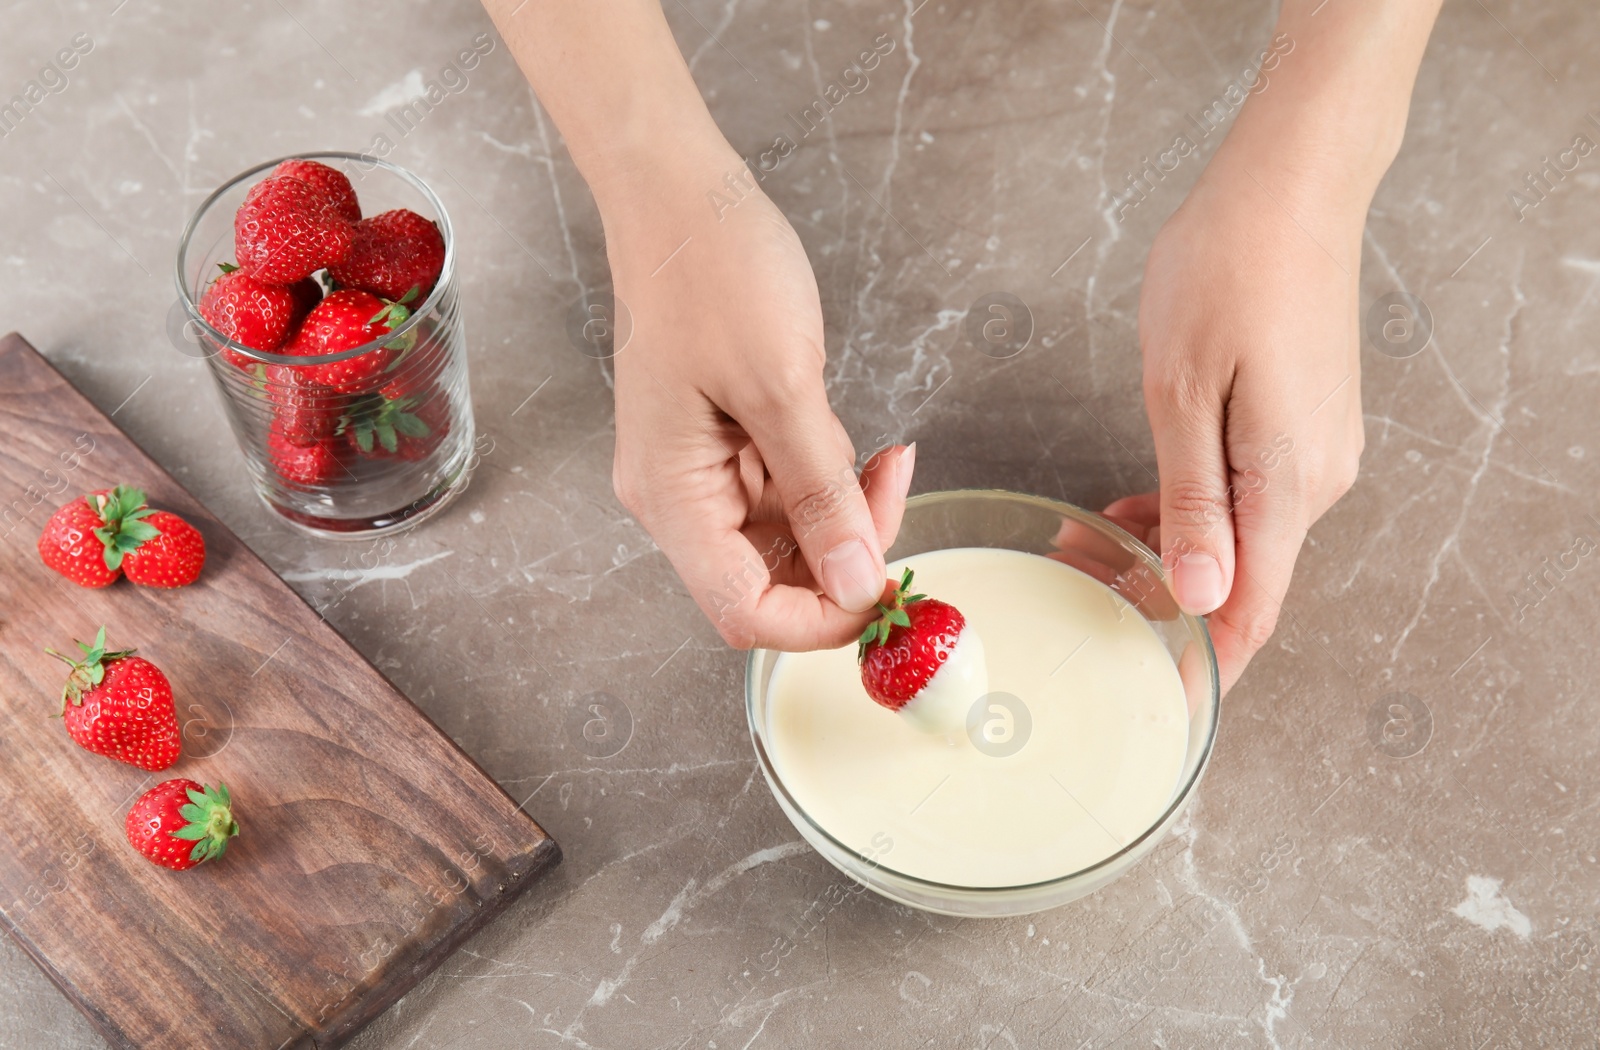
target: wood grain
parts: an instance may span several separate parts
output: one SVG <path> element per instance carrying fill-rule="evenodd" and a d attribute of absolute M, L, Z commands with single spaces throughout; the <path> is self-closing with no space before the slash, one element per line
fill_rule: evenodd
<path fill-rule="evenodd" d="M 115 1047 L 277 1050 L 338 1046 L 405 992 L 560 858 L 556 843 L 286 584 L 17 335 L 0 340 L 0 792 L 0 917 L 16 941 Z M 205 535 L 209 558 L 199 583 L 176 591 L 149 590 L 123 581 L 103 590 L 82 590 L 44 567 L 33 546 L 44 521 L 62 502 L 119 482 L 142 486 L 151 504 L 183 515 Z M 90 639 L 102 623 L 114 647 L 136 647 L 171 679 L 185 731 L 185 754 L 172 769 L 153 775 L 80 750 L 52 717 L 65 669 L 41 648 L 71 649 L 73 638 Z M 220 861 L 181 874 L 157 868 L 130 849 L 122 821 L 136 794 L 173 775 L 229 784 L 243 831 Z"/>

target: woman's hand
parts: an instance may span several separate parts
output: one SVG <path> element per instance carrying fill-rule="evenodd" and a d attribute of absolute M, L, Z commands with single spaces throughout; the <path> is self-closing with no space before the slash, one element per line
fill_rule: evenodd
<path fill-rule="evenodd" d="M 897 533 L 913 463 L 909 448 L 884 449 L 856 477 L 854 450 L 825 396 L 823 321 L 814 276 L 795 232 L 717 128 L 679 51 L 658 0 L 483 0 L 502 35 L 559 128 L 601 211 L 616 297 L 630 312 L 631 332 L 615 359 L 617 440 L 613 476 L 617 494 L 656 540 L 721 635 L 734 645 L 799 650 L 842 645 L 858 635 L 886 585 L 883 552 Z"/>
<path fill-rule="evenodd" d="M 631 314 L 632 334 L 615 359 L 617 438 L 613 477 L 617 495 L 657 541 L 707 616 L 731 645 L 800 650 L 843 645 L 858 635 L 886 585 L 883 553 L 898 532 L 914 458 L 912 448 L 887 448 L 870 459 L 858 480 L 852 443 L 828 403 L 824 382 L 823 321 L 814 276 L 803 247 L 790 225 L 731 152 L 672 175 L 606 209 L 605 225 L 616 295 Z M 722 176 L 745 179 L 735 194 Z"/>
<path fill-rule="evenodd" d="M 1146 403 L 1156 445 L 1160 490 L 1110 504 L 1107 515 L 1145 535 L 1151 548 L 1161 551 L 1179 604 L 1189 612 L 1209 615 L 1223 690 L 1229 689 L 1274 630 L 1306 530 L 1353 484 L 1364 440 L 1359 400 L 1358 276 L 1365 215 L 1374 192 L 1401 145 L 1412 86 L 1440 0 L 1375 0 L 1361 5 L 1283 5 L 1274 34 L 1271 77 L 1255 76 L 1241 113 L 1185 202 L 1160 230 L 1147 262 L 1139 316 Z"/>
<path fill-rule="evenodd" d="M 1139 315 L 1146 403 L 1157 452 L 1160 490 L 1113 502 L 1104 512 L 1160 550 L 1180 606 L 1193 614 L 1207 614 L 1225 691 L 1273 631 L 1306 530 L 1353 484 L 1364 439 L 1359 397 L 1358 273 L 1366 200 L 1345 200 L 1337 189 L 1300 169 L 1224 146 L 1187 199 L 1160 231 L 1147 261 Z"/>

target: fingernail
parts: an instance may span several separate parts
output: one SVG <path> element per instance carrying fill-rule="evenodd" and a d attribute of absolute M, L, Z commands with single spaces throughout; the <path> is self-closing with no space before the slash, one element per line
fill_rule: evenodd
<path fill-rule="evenodd" d="M 884 581 L 873 557 L 863 541 L 859 539 L 852 539 L 839 545 L 825 555 L 821 562 L 821 574 L 823 587 L 828 596 L 843 609 L 850 612 L 860 612 L 871 608 L 877 601 L 884 588 Z"/>
<path fill-rule="evenodd" d="M 912 481 L 916 452 L 916 443 L 914 442 L 908 446 L 899 459 L 898 466 L 899 498 L 904 499 L 908 493 Z"/>
<path fill-rule="evenodd" d="M 1181 608 L 1193 615 L 1209 614 L 1221 605 L 1225 599 L 1222 569 L 1218 561 L 1210 553 L 1192 552 L 1180 556 L 1174 571 L 1174 594 Z"/>

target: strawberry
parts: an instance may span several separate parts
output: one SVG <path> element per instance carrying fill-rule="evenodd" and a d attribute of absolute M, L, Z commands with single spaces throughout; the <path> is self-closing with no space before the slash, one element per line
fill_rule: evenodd
<path fill-rule="evenodd" d="M 308 447 L 333 436 L 348 399 L 345 395 L 316 381 L 311 375 L 312 368 L 297 366 L 267 366 L 264 371 L 267 396 L 273 407 L 272 429 L 291 445 Z"/>
<path fill-rule="evenodd" d="M 76 641 L 84 656 L 81 662 L 50 650 L 45 650 L 73 668 L 62 691 L 62 714 L 70 737 L 84 749 L 151 771 L 164 770 L 177 760 L 182 749 L 171 687 L 163 673 L 151 663 L 134 655 L 134 650 L 108 652 L 105 648 L 105 629 L 102 625 L 92 646 Z"/>
<path fill-rule="evenodd" d="M 448 403 L 441 392 L 420 398 L 408 396 L 390 397 L 386 394 L 359 404 L 352 411 L 341 430 L 356 453 L 368 458 L 396 458 L 408 461 L 420 460 L 437 447 L 449 431 Z M 390 383 L 383 390 L 398 390 L 396 384 Z"/>
<path fill-rule="evenodd" d="M 199 311 L 204 320 L 226 338 L 263 352 L 274 352 L 281 346 L 294 324 L 296 313 L 296 298 L 292 290 L 265 283 L 229 264 L 219 264 L 223 273 L 207 287 L 199 304 Z M 222 353 L 231 363 L 248 370 L 254 364 L 249 358 L 228 347 L 222 347 Z"/>
<path fill-rule="evenodd" d="M 446 252 L 442 236 L 434 223 L 407 209 L 396 209 L 362 220 L 355 225 L 350 252 L 344 261 L 329 268 L 330 274 L 341 287 L 360 289 L 390 300 L 400 301 L 414 291 L 414 301 L 420 303 L 427 298 L 442 271 Z"/>
<path fill-rule="evenodd" d="M 271 176 L 287 176 L 299 179 L 309 185 L 347 221 L 353 224 L 361 220 L 361 212 L 354 189 L 348 177 L 342 172 L 325 164 L 312 160 L 293 158 L 280 163 L 272 170 Z"/>
<path fill-rule="evenodd" d="M 410 310 L 398 303 L 388 303 L 366 292 L 347 289 L 330 294 L 308 315 L 292 343 L 282 352 L 296 356 L 320 356 L 354 349 L 382 338 L 407 319 Z M 324 385 L 348 394 L 366 394 L 381 384 L 385 372 L 403 350 L 397 339 L 397 345 L 377 347 L 368 352 L 339 361 L 313 366 L 311 376 Z"/>
<path fill-rule="evenodd" d="M 174 588 L 188 585 L 198 578 L 205 559 L 205 546 L 202 534 L 184 519 L 170 512 L 157 510 L 140 519 L 141 523 L 157 530 L 157 535 L 142 542 L 124 555 L 122 565 L 125 576 L 134 584 L 162 588 Z"/>
<path fill-rule="evenodd" d="M 276 473 L 293 488 L 303 488 L 324 485 L 338 476 L 348 473 L 340 461 L 337 446 L 330 440 L 323 440 L 309 446 L 299 446 L 275 430 L 270 430 L 268 437 L 269 458 Z"/>
<path fill-rule="evenodd" d="M 132 806 L 125 820 L 125 831 L 131 845 L 152 862 L 172 870 L 186 870 L 223 855 L 229 840 L 240 832 L 232 813 L 231 797 L 224 783 L 212 789 L 188 778 L 165 781 L 144 793 Z"/>
<path fill-rule="evenodd" d="M 136 488 L 118 486 L 109 490 L 99 490 L 58 509 L 47 522 L 38 542 L 38 550 L 45 564 L 81 586 L 103 588 L 120 577 L 125 555 L 159 534 L 159 529 L 143 520 L 156 513 L 145 507 L 144 493 Z"/>
<path fill-rule="evenodd" d="M 235 254 L 242 270 L 269 284 L 291 285 L 320 269 L 343 260 L 351 248 L 352 226 L 319 191 L 297 178 L 287 176 L 269 177 L 252 187 L 235 215 Z"/>
<path fill-rule="evenodd" d="M 126 485 L 102 490 L 61 507 L 47 523 L 38 544 L 44 563 L 83 586 L 105 587 L 124 574 L 134 583 L 158 587 L 179 587 L 195 581 L 204 562 L 204 542 L 200 533 L 176 514 L 147 508 L 143 491 Z"/>
<path fill-rule="evenodd" d="M 918 594 L 908 594 L 914 572 L 908 568 L 878 607 L 879 617 L 868 626 L 859 639 L 858 652 L 863 686 L 874 701 L 892 711 L 904 712 L 925 729 L 945 732 L 961 727 L 972 704 L 988 691 L 983 646 L 960 611 L 947 603 Z"/>
<path fill-rule="evenodd" d="M 121 577 L 120 565 L 114 569 L 108 565 L 106 544 L 96 536 L 96 531 L 107 525 L 101 514 L 101 508 L 111 495 L 111 490 L 101 490 L 62 506 L 48 520 L 37 543 L 40 556 L 46 565 L 81 586 L 95 588 L 107 586 Z"/>

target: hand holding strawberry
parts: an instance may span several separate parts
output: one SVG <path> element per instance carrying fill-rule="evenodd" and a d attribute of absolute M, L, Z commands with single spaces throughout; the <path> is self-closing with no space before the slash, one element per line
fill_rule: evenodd
<path fill-rule="evenodd" d="M 891 582 L 885 598 L 878 606 L 879 618 L 869 625 L 857 643 L 863 685 L 876 703 L 911 718 L 920 728 L 937 733 L 960 732 L 974 702 L 989 691 L 984 646 L 957 608 L 922 594 L 909 594 L 914 571 L 907 568 L 897 586 Z"/>
<path fill-rule="evenodd" d="M 171 686 L 163 673 L 150 662 L 134 655 L 134 650 L 106 651 L 105 628 L 101 627 L 92 646 L 76 641 L 84 656 L 80 662 L 49 649 L 45 650 L 73 668 L 62 690 L 61 713 L 70 737 L 84 749 L 152 772 L 170 767 L 181 754 L 181 732 L 176 716 Z"/>
<path fill-rule="evenodd" d="M 229 840 L 240 832 L 239 826 L 233 815 L 231 797 L 225 784 L 212 788 L 188 779 L 173 779 L 158 785 L 141 796 L 129 811 L 125 823 L 127 838 L 133 847 L 154 863 L 175 870 L 186 870 L 223 855 Z"/>

